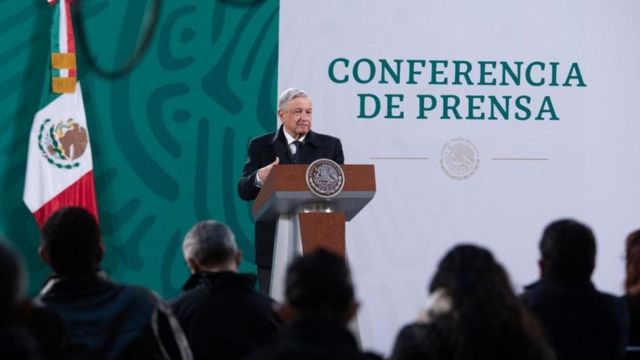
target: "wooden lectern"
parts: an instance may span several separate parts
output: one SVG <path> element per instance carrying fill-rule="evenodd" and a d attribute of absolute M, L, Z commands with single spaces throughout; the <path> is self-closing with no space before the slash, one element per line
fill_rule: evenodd
<path fill-rule="evenodd" d="M 264 221 L 277 221 L 277 227 L 269 293 L 277 301 L 282 302 L 284 298 L 284 279 L 287 266 L 294 257 L 321 247 L 345 256 L 345 222 L 351 220 L 375 195 L 375 177 L 373 165 L 341 165 L 344 172 L 344 186 L 341 192 L 330 198 L 320 197 L 311 192 L 307 185 L 306 174 L 308 165 L 276 165 L 272 170 L 255 201 L 252 210 L 254 219 Z"/>

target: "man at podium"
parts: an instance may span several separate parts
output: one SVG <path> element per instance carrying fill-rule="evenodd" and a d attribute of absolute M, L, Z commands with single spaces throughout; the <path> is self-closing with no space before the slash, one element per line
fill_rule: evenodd
<path fill-rule="evenodd" d="M 281 164 L 308 164 L 318 159 L 325 158 L 330 159 L 340 164 L 344 164 L 344 157 L 341 143 L 338 138 L 318 133 L 312 131 L 312 103 L 310 97 L 305 91 L 293 87 L 284 91 L 279 97 L 277 115 L 281 122 L 279 129 L 275 132 L 265 134 L 252 139 L 248 147 L 248 156 L 238 186 L 239 196 L 244 200 L 254 200 L 268 177 L 272 167 Z M 272 264 L 275 232 L 277 223 L 269 221 L 257 221 L 255 227 L 255 260 L 257 267 L 260 287 L 263 292 L 268 293 Z"/>

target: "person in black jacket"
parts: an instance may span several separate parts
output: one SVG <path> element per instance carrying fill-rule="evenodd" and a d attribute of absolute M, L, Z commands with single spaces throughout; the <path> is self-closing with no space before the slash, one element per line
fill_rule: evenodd
<path fill-rule="evenodd" d="M 186 334 L 195 359 L 218 359 L 225 360 L 238 359 L 267 344 L 273 339 L 280 329 L 280 323 L 274 310 L 274 303 L 272 299 L 255 290 L 256 277 L 254 275 L 237 273 L 242 254 L 238 249 L 233 232 L 225 225 L 212 220 L 198 222 L 185 236 L 183 244 L 183 255 L 192 274 L 183 287 L 184 292 L 170 303 L 172 308 Z"/>
<path fill-rule="evenodd" d="M 592 230 L 584 224 L 571 219 L 563 219 L 551 223 L 545 228 L 539 245 L 541 256 L 539 263 L 542 279 L 526 288 L 522 298 L 525 304 L 539 320 L 557 355 L 558 360 L 614 360 L 623 358 L 628 335 L 629 325 L 628 314 L 624 304 L 619 298 L 598 291 L 590 280 L 595 266 L 596 250 L 596 241 Z"/>
<path fill-rule="evenodd" d="M 166 304 L 150 291 L 140 287 L 126 286 L 116 283 L 99 267 L 105 250 L 97 221 L 91 213 L 81 207 L 66 207 L 55 212 L 44 224 L 39 252 L 43 261 L 49 265 L 54 273 L 46 282 L 37 299 L 60 317 L 66 330 L 68 344 L 67 353 L 70 359 L 191 359 L 191 353 L 182 330 Z"/>
<path fill-rule="evenodd" d="M 344 157 L 341 141 L 335 137 L 318 133 L 312 131 L 312 105 L 311 100 L 305 91 L 291 88 L 281 94 L 278 103 L 278 116 L 282 124 L 277 131 L 259 136 L 251 140 L 248 147 L 248 156 L 238 184 L 238 195 L 244 200 L 255 200 L 262 186 L 267 179 L 272 168 L 279 164 L 307 164 L 322 158 L 330 159 L 340 164 L 344 164 Z M 267 294 L 269 287 L 273 256 L 274 238 L 276 230 L 276 222 L 270 221 L 258 221 L 255 225 L 255 262 L 258 267 L 258 274 L 261 290 Z"/>
<path fill-rule="evenodd" d="M 374 354 L 361 352 L 354 337 L 347 327 L 348 322 L 355 316 L 358 306 L 354 298 L 354 290 L 349 269 L 344 259 L 323 249 L 319 249 L 294 260 L 287 269 L 285 284 L 285 302 L 279 309 L 280 316 L 287 322 L 287 327 L 274 344 L 253 355 L 250 359 L 261 360 L 295 360 L 301 359 L 310 360 L 368 360 L 382 359 Z"/>
<path fill-rule="evenodd" d="M 38 349 L 38 344 L 36 340 L 23 324 L 18 321 L 18 310 L 19 304 L 23 299 L 25 287 L 25 270 L 19 255 L 10 248 L 4 244 L 4 239 L 0 238 L 0 359 L 13 359 L 36 360 L 44 359 Z"/>
<path fill-rule="evenodd" d="M 640 229 L 629 234 L 626 240 L 626 266 L 625 293 L 623 297 L 628 309 L 630 317 L 630 331 L 627 354 L 624 360 L 640 360 Z"/>

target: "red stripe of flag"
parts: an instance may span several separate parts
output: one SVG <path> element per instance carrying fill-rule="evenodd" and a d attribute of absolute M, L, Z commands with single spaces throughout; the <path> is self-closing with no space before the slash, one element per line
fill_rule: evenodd
<path fill-rule="evenodd" d="M 61 208 L 71 206 L 76 206 L 83 207 L 98 219 L 98 214 L 95 193 L 93 171 L 90 171 L 46 203 L 33 214 L 40 228 L 53 213 Z"/>

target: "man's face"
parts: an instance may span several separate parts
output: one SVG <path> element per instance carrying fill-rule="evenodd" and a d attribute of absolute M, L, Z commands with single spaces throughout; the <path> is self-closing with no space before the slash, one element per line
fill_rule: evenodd
<path fill-rule="evenodd" d="M 295 138 L 303 136 L 311 129 L 312 121 L 312 105 L 309 98 L 295 98 L 287 103 L 284 108 L 278 112 L 281 121 L 285 131 Z"/>

